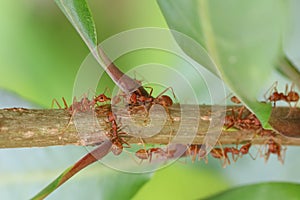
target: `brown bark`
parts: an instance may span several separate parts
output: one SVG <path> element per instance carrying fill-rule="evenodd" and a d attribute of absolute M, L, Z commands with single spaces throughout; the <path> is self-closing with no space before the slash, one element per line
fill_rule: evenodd
<path fill-rule="evenodd" d="M 41 110 L 17 108 L 4 109 L 0 110 L 0 148 L 37 147 L 41 147 L 59 145 L 92 145 L 101 142 L 103 138 L 102 136 L 110 131 L 111 126 L 107 119 L 107 114 L 110 110 L 110 105 L 106 105 L 98 108 L 96 114 L 86 113 L 75 113 L 70 121 L 71 115 L 67 110 L 61 109 L 48 109 Z M 122 125 L 124 131 L 131 135 L 135 135 L 135 137 L 128 137 L 127 140 L 130 144 L 135 143 L 140 143 L 142 136 L 144 142 L 152 144 L 168 144 L 180 127 L 182 132 L 189 133 L 198 124 L 197 134 L 195 137 L 188 134 L 181 136 L 181 141 L 192 141 L 197 144 L 202 144 L 210 123 L 210 106 L 200 106 L 200 112 L 198 116 L 194 115 L 192 111 L 190 115 L 185 116 L 185 120 L 180 119 L 180 110 L 177 104 L 169 109 L 172 119 L 168 117 L 161 130 L 153 136 L 145 138 L 143 136 L 151 134 L 152 128 L 144 128 L 149 126 L 149 118 L 145 116 L 145 112 L 139 112 L 131 115 L 125 110 L 116 110 L 118 114 L 118 123 Z M 280 140 L 283 145 L 300 145 L 300 109 L 295 109 L 289 114 L 290 109 L 287 107 L 274 108 L 269 123 L 284 135 L 278 134 L 276 137 Z M 219 139 L 222 144 L 233 144 L 245 142 L 250 140 L 254 137 L 254 132 L 250 130 L 245 130 L 227 131 L 223 129 L 221 137 Z M 161 123 L 161 113 L 153 115 L 152 121 L 153 127 Z M 139 126 L 133 127 L 125 126 L 127 120 L 132 120 Z M 263 144 L 266 138 L 256 137 L 252 142 Z M 185 109 L 192 109 L 192 106 L 185 106 Z M 200 119 L 197 123 L 197 116 Z"/>

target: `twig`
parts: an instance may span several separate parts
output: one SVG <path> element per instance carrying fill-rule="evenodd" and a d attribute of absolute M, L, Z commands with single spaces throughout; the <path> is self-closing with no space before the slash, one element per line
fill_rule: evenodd
<path fill-rule="evenodd" d="M 90 145 L 97 144 L 104 139 L 102 136 L 110 131 L 111 125 L 107 121 L 107 113 L 111 110 L 108 104 L 97 109 L 96 117 L 90 113 L 76 113 L 70 123 L 70 115 L 68 111 L 61 109 L 41 110 L 17 108 L 0 109 L 0 148 L 38 147 L 61 145 Z M 200 106 L 200 111 L 199 116 L 194 116 L 191 111 L 191 116 L 185 116 L 189 120 L 180 120 L 180 114 L 181 112 L 177 104 L 169 109 L 173 121 L 168 118 L 160 131 L 152 137 L 142 138 L 146 143 L 155 144 L 168 144 L 178 130 L 179 126 L 183 132 L 190 133 L 192 127 L 196 127 L 198 122 L 197 136 L 193 136 L 188 134 L 182 137 L 183 141 L 189 140 L 197 144 L 201 144 L 206 134 L 210 123 L 209 119 L 211 110 L 211 106 Z M 290 110 L 288 107 L 277 107 L 273 112 L 269 122 L 274 127 L 279 130 L 288 137 L 278 134 L 277 136 L 283 145 L 300 145 L 300 108 L 294 109 L 287 119 L 286 117 Z M 149 119 L 145 117 L 145 113 L 139 113 L 130 115 L 126 110 L 118 110 L 118 120 L 122 123 L 124 131 L 131 135 L 141 135 L 140 128 L 148 125 Z M 220 138 L 221 144 L 236 144 L 237 141 L 242 142 L 248 141 L 252 139 L 254 135 L 253 131 L 229 131 L 223 130 Z M 124 121 L 131 119 L 140 126 L 134 127 L 124 127 Z M 161 122 L 161 116 L 154 114 L 151 122 L 154 127 Z M 140 137 L 131 137 L 127 140 L 130 144 L 141 142 Z M 150 135 L 151 130 L 146 128 L 142 131 L 143 135 Z M 252 142 L 261 144 L 265 141 L 258 137 Z M 192 107 L 187 105 L 184 109 L 192 109 Z M 74 118 L 77 126 L 74 125 Z M 197 122 L 197 118 L 201 119 Z"/>

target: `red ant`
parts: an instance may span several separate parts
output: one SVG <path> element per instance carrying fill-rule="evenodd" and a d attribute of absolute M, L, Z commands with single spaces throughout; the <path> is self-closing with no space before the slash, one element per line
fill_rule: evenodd
<path fill-rule="evenodd" d="M 125 148 L 129 148 L 131 147 L 130 144 L 125 141 L 122 137 L 124 137 L 121 135 L 126 135 L 128 134 L 124 132 L 120 132 L 121 129 L 118 128 L 117 130 L 112 129 L 112 133 L 109 134 L 109 137 L 112 143 L 112 147 L 111 151 L 112 151 L 114 155 L 118 155 L 122 153 L 124 146 L 122 145 L 126 144 Z"/>
<path fill-rule="evenodd" d="M 206 154 L 207 156 L 207 154 L 206 150 L 202 148 L 204 146 L 202 145 L 193 144 L 189 145 L 186 151 L 185 156 L 186 156 L 190 155 L 193 163 L 195 161 L 197 156 L 198 156 L 198 160 L 200 160 L 200 159 L 205 157 L 205 161 L 207 164 L 208 160 Z"/>
<path fill-rule="evenodd" d="M 108 121 L 113 125 L 111 125 L 112 127 L 110 132 L 108 135 L 110 139 L 112 142 L 112 147 L 111 151 L 112 151 L 114 155 L 118 155 L 122 153 L 123 149 L 123 145 L 126 144 L 127 146 L 125 147 L 130 148 L 130 144 L 125 141 L 122 137 L 124 137 L 120 135 L 127 135 L 127 133 L 123 132 L 119 132 L 121 131 L 120 127 L 116 124 L 117 117 L 113 112 L 109 112 L 108 115 Z"/>
<path fill-rule="evenodd" d="M 132 93 L 129 99 L 129 104 L 134 106 L 135 105 L 144 105 L 148 103 L 153 103 L 168 107 L 172 105 L 173 103 L 172 99 L 168 96 L 167 95 L 163 95 L 167 90 L 171 90 L 175 98 L 176 98 L 173 90 L 171 87 L 166 88 L 164 91 L 159 94 L 156 98 L 152 97 L 153 88 L 149 87 L 144 87 L 146 88 L 150 88 L 149 96 L 146 96 L 142 94 L 139 90 L 139 89 Z"/>
<path fill-rule="evenodd" d="M 142 106 L 144 110 L 148 113 L 148 112 L 150 108 L 153 104 L 157 104 L 161 105 L 165 108 L 169 115 L 170 118 L 170 116 L 168 108 L 169 107 L 173 105 L 173 101 L 172 100 L 169 96 L 165 95 L 163 95 L 167 90 L 171 90 L 175 99 L 176 99 L 175 93 L 171 87 L 167 88 L 163 91 L 155 98 L 151 96 L 153 91 L 154 90 L 150 87 L 148 88 L 151 88 L 149 95 L 150 96 L 145 96 L 140 93 L 139 90 L 138 90 L 131 94 L 129 101 L 129 105 L 135 107 L 130 107 L 134 110 L 138 109 L 138 111 L 141 107 L 139 106 Z"/>
<path fill-rule="evenodd" d="M 94 108 L 98 101 L 99 102 L 105 102 L 111 100 L 110 98 L 103 94 L 99 94 L 101 95 L 96 96 L 91 100 L 90 101 L 87 97 L 83 97 L 80 101 L 77 101 L 76 97 L 73 98 L 73 102 L 71 106 L 68 106 L 64 97 L 62 97 L 63 102 L 65 107 L 64 109 L 68 111 L 71 116 L 71 117 L 67 125 L 64 129 L 65 131 L 69 126 L 71 121 L 76 112 L 85 112 L 90 111 Z M 53 99 L 52 102 L 52 106 L 50 107 L 53 107 L 54 103 L 56 103 L 60 110 L 62 108 L 56 99 Z"/>
<path fill-rule="evenodd" d="M 232 96 L 230 99 L 233 103 L 238 104 L 242 103 L 241 102 L 236 96 Z"/>
<path fill-rule="evenodd" d="M 112 100 L 104 94 L 99 94 L 101 95 L 96 96 L 91 100 L 90 101 L 87 97 L 83 97 L 80 101 L 77 101 L 76 97 L 73 98 L 73 102 L 71 106 L 69 107 L 64 97 L 62 97 L 63 102 L 65 107 L 64 109 L 69 110 L 72 114 L 76 109 L 76 111 L 85 112 L 91 110 L 98 102 L 101 103 L 106 102 Z M 62 108 L 56 99 L 53 99 L 52 102 L 52 108 L 54 105 L 54 103 L 56 103 L 60 110 Z"/>
<path fill-rule="evenodd" d="M 239 148 L 241 149 L 238 149 L 234 147 L 226 147 L 223 149 L 222 147 L 218 148 L 213 148 L 211 152 L 210 152 L 213 157 L 219 159 L 223 159 L 224 161 L 222 165 L 224 167 L 226 167 L 227 163 L 228 165 L 230 164 L 230 160 L 228 156 L 228 152 L 232 154 L 232 159 L 235 163 L 239 157 L 241 157 L 246 154 L 249 154 L 253 160 L 255 160 L 257 156 L 255 157 L 254 158 L 252 154 L 250 154 L 249 150 L 252 145 L 250 142 L 249 142 L 244 145 Z"/>
<path fill-rule="evenodd" d="M 231 147 L 227 147 L 223 149 L 221 144 L 222 143 L 218 142 L 220 147 L 218 148 L 213 148 L 210 152 L 211 156 L 217 159 L 223 160 L 223 162 L 222 167 L 225 168 L 227 164 L 230 165 L 230 160 L 228 156 L 228 153 L 232 153 L 232 151 L 234 155 L 236 153 L 235 148 Z M 235 159 L 234 160 L 235 162 Z"/>
<path fill-rule="evenodd" d="M 227 167 L 226 166 L 226 164 L 230 165 L 230 161 L 228 157 L 227 152 L 226 152 L 221 148 L 213 148 L 210 153 L 213 157 L 219 159 L 223 159 L 224 161 L 222 165 L 223 168 Z"/>
<path fill-rule="evenodd" d="M 242 157 L 242 156 L 247 154 L 251 156 L 250 157 L 254 160 L 256 159 L 259 152 L 258 152 L 256 156 L 253 156 L 249 151 L 252 145 L 252 144 L 253 143 L 249 142 L 240 147 L 239 151 L 240 153 L 240 157 Z"/>
<path fill-rule="evenodd" d="M 161 157 L 166 157 L 166 158 L 170 157 L 167 152 L 160 148 L 148 148 L 150 149 L 145 150 L 147 149 L 141 149 L 139 150 L 135 153 L 136 157 L 137 157 L 142 160 L 147 160 L 148 158 L 150 163 L 152 160 L 153 155 L 156 154 Z"/>
<path fill-rule="evenodd" d="M 265 160 L 266 162 L 269 158 L 270 154 L 277 154 L 278 159 L 283 165 L 284 161 L 284 157 L 282 153 L 283 152 L 285 152 L 286 148 L 282 148 L 282 146 L 273 139 L 268 139 L 265 143 L 265 148 L 267 149 L 264 154 Z"/>
<path fill-rule="evenodd" d="M 239 111 L 238 114 L 237 118 L 233 109 L 231 109 L 231 115 L 226 115 L 225 118 L 224 126 L 228 129 L 232 127 L 242 130 L 252 129 L 253 130 L 257 130 L 262 128 L 261 124 L 257 117 L 252 113 L 250 113 L 246 116 L 243 118 L 242 119 L 244 108 L 243 106 Z"/>
<path fill-rule="evenodd" d="M 241 149 L 240 147 L 239 151 L 241 154 L 241 156 L 249 153 L 249 150 L 252 145 L 253 144 L 249 142 L 249 143 L 244 144 L 246 145 L 241 146 Z"/>
<path fill-rule="evenodd" d="M 299 103 L 299 94 L 293 90 L 296 84 L 292 83 L 289 92 L 288 91 L 288 84 L 286 84 L 285 93 L 279 93 L 277 89 L 278 82 L 276 81 L 265 94 L 264 96 L 268 101 L 273 102 L 273 106 L 276 107 L 276 102 L 279 101 L 284 101 L 288 103 L 291 108 L 291 102 L 295 102 L 294 108 L 295 106 L 296 108 L 298 101 Z M 269 91 L 270 93 L 269 97 L 266 96 L 266 95 Z"/>
<path fill-rule="evenodd" d="M 285 94 L 283 93 L 279 93 L 277 89 L 278 82 L 276 81 L 269 89 L 264 95 L 265 99 L 266 99 L 271 102 L 273 102 L 273 106 L 276 107 L 276 102 L 281 100 L 285 101 Z M 266 96 L 269 91 L 270 93 L 269 97 Z"/>
<path fill-rule="evenodd" d="M 231 111 L 231 115 L 226 115 L 224 124 L 227 130 L 228 129 L 232 127 L 242 130 L 248 129 L 257 130 L 262 128 L 261 124 L 257 117 L 252 113 L 244 106 L 243 106 L 238 109 L 237 110 L 238 113 L 236 117 L 236 113 L 235 109 L 230 109 Z M 231 101 L 237 104 L 240 104 L 241 102 L 236 96 L 232 96 L 231 99 Z M 244 113 L 245 113 L 246 111 L 246 117 Z"/>

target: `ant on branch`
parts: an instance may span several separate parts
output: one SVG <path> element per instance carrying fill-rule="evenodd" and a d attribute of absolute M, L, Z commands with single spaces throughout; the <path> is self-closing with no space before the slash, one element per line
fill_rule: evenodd
<path fill-rule="evenodd" d="M 226 147 L 223 149 L 220 143 L 220 148 L 213 148 L 210 153 L 212 156 L 213 157 L 221 160 L 222 158 L 223 160 L 223 162 L 222 167 L 225 168 L 227 164 L 230 165 L 230 160 L 228 156 L 228 153 L 231 153 L 232 155 L 232 159 L 235 163 L 238 158 L 239 157 L 234 157 L 240 155 L 240 150 L 234 147 Z"/>
<path fill-rule="evenodd" d="M 71 122 L 73 117 L 75 116 L 76 112 L 86 112 L 91 111 L 94 109 L 98 102 L 102 103 L 105 102 L 112 100 L 103 93 L 97 96 L 96 96 L 91 100 L 90 100 L 85 96 L 79 101 L 78 102 L 75 96 L 73 99 L 73 103 L 69 107 L 64 97 L 62 97 L 63 102 L 65 107 L 63 108 L 68 111 L 71 116 L 69 121 L 67 125 L 64 129 L 65 130 L 68 128 Z M 53 108 L 55 102 L 59 109 L 63 109 L 62 108 L 61 106 L 55 98 L 54 100 L 53 98 L 51 107 Z"/>
<path fill-rule="evenodd" d="M 206 148 L 205 150 L 205 145 L 199 144 L 191 144 L 190 146 L 189 144 L 185 153 L 185 156 L 191 156 L 192 162 L 194 162 L 196 160 L 197 156 L 199 161 L 203 158 L 205 159 L 205 163 L 209 162 L 208 161 L 207 157 L 207 153 Z M 204 148 L 202 148 L 203 146 Z"/>
<path fill-rule="evenodd" d="M 238 110 L 238 114 L 236 117 L 236 113 L 232 108 L 231 111 L 231 115 L 226 115 L 225 118 L 224 126 L 228 129 L 233 127 L 238 129 L 241 130 L 257 130 L 262 128 L 262 126 L 260 122 L 257 117 L 246 109 L 247 112 L 249 112 L 245 114 L 247 115 L 243 117 L 245 108 L 243 107 L 242 107 Z"/>
<path fill-rule="evenodd" d="M 108 116 L 108 122 L 110 122 L 112 127 L 109 134 L 108 135 L 112 143 L 112 147 L 111 150 L 114 155 L 120 155 L 122 152 L 124 147 L 122 146 L 125 144 L 127 145 L 126 148 L 130 148 L 131 147 L 130 144 L 125 141 L 122 137 L 125 137 L 122 135 L 127 135 L 127 133 L 123 132 L 121 132 L 121 128 L 116 124 L 117 117 L 113 112 L 109 112 L 107 118 Z"/>
<path fill-rule="evenodd" d="M 172 156 L 168 154 L 169 153 L 165 151 L 161 148 L 148 148 L 150 149 L 145 150 L 147 149 L 138 149 L 140 150 L 136 151 L 135 156 L 142 160 L 147 160 L 148 158 L 150 163 L 152 160 L 153 155 L 155 155 L 155 154 L 160 157 L 168 158 Z"/>
<path fill-rule="evenodd" d="M 84 112 L 92 110 L 98 102 L 101 103 L 103 103 L 111 100 L 111 98 L 107 97 L 105 94 L 106 90 L 109 88 L 106 88 L 104 92 L 105 93 L 100 94 L 101 95 L 96 96 L 91 100 L 90 100 L 85 96 L 79 101 L 77 101 L 76 97 L 73 98 L 73 102 L 71 106 L 68 106 L 64 97 L 62 97 L 62 101 L 63 101 L 65 107 L 64 108 L 65 110 L 69 110 L 71 114 L 75 111 Z M 53 98 L 51 107 L 53 108 L 55 102 L 55 104 L 60 108 L 58 109 L 62 109 L 62 107 L 61 106 L 55 98 L 54 100 Z"/>
<path fill-rule="evenodd" d="M 265 150 L 264 154 L 265 162 L 267 162 L 269 158 L 270 154 L 276 154 L 278 158 L 278 159 L 283 165 L 284 161 L 284 154 L 286 150 L 286 148 L 284 148 L 277 142 L 273 139 L 272 138 L 265 141 Z"/>
<path fill-rule="evenodd" d="M 228 163 L 229 166 L 230 164 L 230 160 L 228 154 L 229 153 L 233 154 L 232 155 L 232 159 L 235 163 L 237 160 L 237 159 L 247 154 L 249 154 L 252 159 L 255 160 L 258 154 L 254 157 L 249 151 L 253 143 L 249 142 L 240 147 L 239 149 L 234 147 L 228 147 L 222 148 L 221 143 L 219 148 L 213 148 L 210 153 L 212 156 L 213 157 L 222 160 L 224 160 L 222 166 L 224 169 Z"/>
<path fill-rule="evenodd" d="M 284 101 L 288 103 L 290 108 L 292 107 L 291 104 L 293 102 L 295 103 L 294 107 L 297 107 L 297 103 L 299 102 L 299 94 L 295 91 L 294 90 L 295 85 L 296 84 L 292 83 L 289 90 L 288 85 L 289 84 L 286 84 L 285 91 L 285 93 L 279 93 L 277 89 L 278 82 L 276 81 L 269 89 L 265 94 L 264 96 L 267 101 L 273 102 L 273 106 L 276 107 L 276 102 L 279 101 Z M 270 94 L 267 96 L 268 92 Z"/>
<path fill-rule="evenodd" d="M 153 88 L 149 87 L 145 87 L 148 88 L 150 88 L 149 96 L 144 96 L 139 90 L 139 89 L 132 93 L 128 101 L 129 105 L 137 106 L 141 105 L 145 105 L 150 104 L 150 105 L 155 104 L 159 104 L 165 107 L 169 107 L 173 105 L 173 101 L 172 100 L 169 96 L 165 95 L 162 95 L 167 92 L 165 91 L 171 90 L 175 99 L 176 99 L 176 97 L 172 87 L 169 87 L 167 88 L 163 91 L 156 97 L 152 97 Z"/>
<path fill-rule="evenodd" d="M 175 99 L 176 99 L 176 96 L 171 86 L 167 88 L 163 91 L 156 97 L 152 97 L 153 88 L 151 87 L 143 87 L 146 88 L 150 88 L 150 91 L 148 95 L 144 95 L 139 89 L 133 92 L 128 96 L 125 94 L 121 94 L 113 98 L 113 103 L 116 104 L 120 102 L 121 100 L 120 96 L 122 96 L 124 100 L 126 98 L 127 105 L 129 106 L 129 111 L 132 112 L 137 112 L 141 110 L 144 110 L 148 115 L 150 109 L 152 105 L 157 104 L 158 104 L 164 107 L 170 116 L 169 109 L 167 108 L 173 105 L 173 100 L 167 95 L 163 95 L 169 90 L 171 90 Z"/>

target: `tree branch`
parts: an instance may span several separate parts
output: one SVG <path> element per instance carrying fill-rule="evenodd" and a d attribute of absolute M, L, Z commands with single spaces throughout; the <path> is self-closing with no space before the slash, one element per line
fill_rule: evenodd
<path fill-rule="evenodd" d="M 42 147 L 60 145 L 92 145 L 97 144 L 103 140 L 102 136 L 108 133 L 111 129 L 111 125 L 107 119 L 108 112 L 111 112 L 110 105 L 105 105 L 97 108 L 95 114 L 75 112 L 71 119 L 71 115 L 67 110 L 61 109 L 47 109 L 43 110 L 16 108 L 0 109 L 0 148 L 38 147 Z M 169 110 L 173 120 L 167 117 L 164 126 L 158 133 L 151 137 L 143 138 L 144 142 L 152 144 L 168 144 L 178 130 L 179 126 L 183 132 L 189 133 L 197 121 L 197 117 L 199 117 L 198 128 L 196 137 L 187 135 L 183 137 L 183 141 L 192 141 L 196 144 L 202 144 L 210 123 L 211 106 L 200 106 L 200 111 L 199 116 L 194 116 L 191 111 L 191 116 L 184 116 L 189 119 L 181 121 L 180 116 L 181 111 L 176 104 Z M 269 123 L 287 137 L 280 134 L 276 136 L 281 142 L 282 145 L 300 145 L 300 108 L 294 109 L 289 116 L 290 107 L 279 107 L 275 109 L 274 108 Z M 139 112 L 131 115 L 125 110 L 117 110 L 118 116 L 118 123 L 123 125 L 123 131 L 130 135 L 134 135 L 137 137 L 126 137 L 127 142 L 131 144 L 141 142 L 140 137 L 151 134 L 151 128 L 145 128 L 149 123 L 149 118 L 145 117 L 145 112 Z M 250 130 L 243 130 L 229 131 L 223 130 L 219 139 L 222 144 L 233 144 L 240 143 L 252 140 L 254 132 Z M 161 113 L 154 114 L 151 122 L 153 127 L 161 123 Z M 138 126 L 129 128 L 124 125 L 125 120 L 133 120 Z M 253 143 L 260 144 L 264 144 L 265 138 L 259 137 L 255 137 Z M 194 109 L 190 106 L 185 106 L 185 109 Z M 235 105 L 234 108 L 240 108 Z"/>

